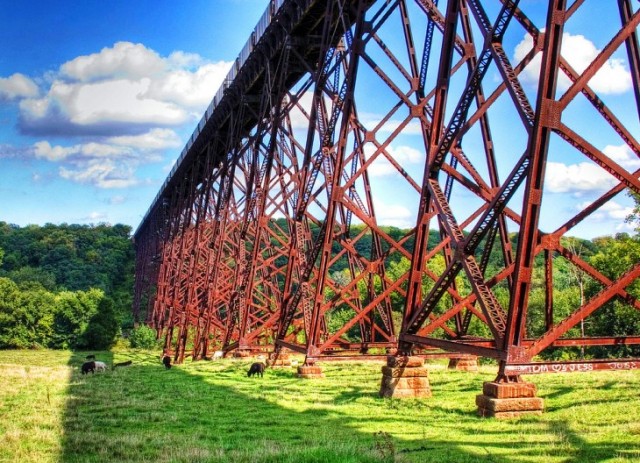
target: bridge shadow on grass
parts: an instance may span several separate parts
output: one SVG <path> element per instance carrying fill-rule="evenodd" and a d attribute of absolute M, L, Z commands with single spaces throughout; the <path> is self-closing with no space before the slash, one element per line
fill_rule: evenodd
<path fill-rule="evenodd" d="M 598 461 L 596 462 L 608 461 L 618 457 L 617 461 L 640 461 L 640 443 L 636 442 L 631 445 L 616 442 L 616 438 L 613 434 L 610 439 L 603 442 L 593 443 L 588 441 L 580 434 L 575 431 L 573 425 L 565 420 L 557 420 L 548 423 L 550 430 L 556 435 L 562 438 L 561 442 L 565 443 L 570 449 L 566 453 L 569 457 L 562 461 L 569 463 L 580 463 L 586 461 Z"/>
<path fill-rule="evenodd" d="M 570 433 L 570 427 L 547 423 L 539 417 L 511 422 L 479 419 L 475 414 L 474 394 L 450 391 L 464 382 L 464 376 L 450 375 L 452 386 L 447 381 L 447 373 L 434 375 L 434 398 L 402 401 L 378 399 L 377 394 L 381 378 L 379 365 L 352 367 L 326 366 L 326 379 L 302 380 L 295 377 L 295 369 L 267 369 L 264 378 L 247 378 L 246 372 L 251 360 L 225 360 L 217 362 L 191 362 L 165 370 L 156 354 L 127 352 L 111 357 L 112 362 L 132 361 L 132 365 L 100 374 L 81 376 L 78 369 L 72 374 L 64 417 L 62 462 L 238 462 L 242 463 L 369 462 L 415 463 L 420 462 L 537 462 L 551 456 L 547 461 L 571 461 L 564 457 L 585 456 L 582 461 L 600 461 L 603 455 L 612 455 L 615 445 L 593 447 Z M 566 447 L 548 448 L 549 434 L 566 436 Z M 83 363 L 83 355 L 72 359 L 73 365 Z M 589 458 L 590 448 L 594 449 L 598 459 Z M 469 377 L 469 382 L 474 384 L 482 380 Z"/>

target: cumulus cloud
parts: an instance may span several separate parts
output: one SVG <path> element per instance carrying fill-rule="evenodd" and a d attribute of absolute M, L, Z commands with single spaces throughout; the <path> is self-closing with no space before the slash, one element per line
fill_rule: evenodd
<path fill-rule="evenodd" d="M 381 122 L 383 118 L 380 114 L 367 113 L 359 113 L 359 118 L 362 124 L 369 130 L 373 130 L 374 128 L 378 127 L 378 134 L 387 136 L 392 133 L 401 125 L 403 121 L 399 119 L 391 119 L 385 122 L 382 126 L 378 126 Z M 422 135 L 423 133 L 422 127 L 420 123 L 417 119 L 413 119 L 403 127 L 402 132 L 403 135 Z"/>
<path fill-rule="evenodd" d="M 386 151 L 400 166 L 415 165 L 424 162 L 425 154 L 418 150 L 409 146 L 402 145 L 397 147 L 391 146 L 386 147 Z M 386 176 L 398 173 L 396 168 L 382 152 L 377 155 L 375 160 L 371 163 L 368 169 L 369 174 L 373 176 Z M 372 156 L 376 148 L 372 143 L 364 145 L 366 158 L 368 159 Z"/>
<path fill-rule="evenodd" d="M 188 112 L 173 103 L 144 97 L 150 86 L 151 80 L 146 78 L 137 81 L 129 80 L 114 80 L 84 84 L 70 84 L 55 80 L 45 98 L 23 100 L 20 104 L 22 127 L 28 129 L 40 129 L 36 132 L 45 132 L 49 124 L 58 129 L 65 122 L 69 127 L 69 132 L 84 130 L 91 133 L 93 128 L 111 127 L 111 131 L 121 131 L 126 133 L 127 127 L 137 126 L 141 127 L 177 125 L 187 122 Z"/>
<path fill-rule="evenodd" d="M 90 143 L 74 145 L 69 147 L 57 146 L 51 146 L 48 141 L 41 141 L 34 144 L 34 153 L 36 158 L 45 159 L 51 161 L 60 161 L 71 158 L 77 160 L 103 158 L 129 157 L 133 156 L 132 150 L 127 147 L 119 147 L 111 145 L 92 142 Z"/>
<path fill-rule="evenodd" d="M 115 188 L 127 188 L 135 185 L 139 182 L 135 177 L 134 168 L 125 163 L 117 164 L 111 160 L 102 160 L 92 159 L 76 168 L 59 167 L 59 174 L 62 178 L 79 183 L 90 184 L 100 188 L 108 189 Z"/>
<path fill-rule="evenodd" d="M 32 155 L 39 159 L 60 163 L 59 173 L 62 178 L 75 182 L 89 184 L 102 188 L 125 188 L 139 183 L 135 176 L 135 169 L 142 164 L 160 161 L 164 158 L 159 154 L 163 149 L 180 147 L 180 140 L 174 131 L 167 129 L 153 129 L 146 133 L 134 136 L 126 136 L 108 137 L 99 142 L 90 142 L 77 144 L 69 146 L 53 145 L 48 141 L 44 140 L 35 143 L 32 148 Z"/>
<path fill-rule="evenodd" d="M 152 80 L 148 90 L 144 95 L 145 97 L 173 103 L 188 108 L 201 108 L 210 102 L 215 92 L 228 72 L 230 63 L 221 62 L 202 65 L 194 71 L 180 69 L 170 72 L 161 79 Z"/>
<path fill-rule="evenodd" d="M 50 82 L 41 94 L 33 82 L 20 74 L 0 81 L 0 98 L 19 98 L 19 126 L 23 133 L 44 137 L 29 148 L 29 154 L 35 158 L 60 164 L 58 172 L 61 177 L 70 181 L 92 185 L 101 188 L 125 188 L 139 183 L 134 171 L 142 164 L 161 161 L 163 150 L 180 148 L 183 144 L 174 129 L 192 126 L 199 119 L 228 72 L 231 63 L 220 62 L 212 63 L 196 54 L 179 51 L 163 56 L 140 43 L 118 42 L 95 53 L 77 57 L 61 65 L 56 72 L 50 72 L 43 81 Z M 81 143 L 54 143 L 45 138 L 49 136 L 69 137 L 82 136 Z"/>
<path fill-rule="evenodd" d="M 605 63 L 589 82 L 589 86 L 596 92 L 604 94 L 619 94 L 629 91 L 632 86 L 631 75 L 622 59 L 610 58 Z M 600 52 L 593 43 L 582 35 L 574 35 L 564 32 L 562 44 L 562 55 L 567 61 L 578 73 L 582 73 Z M 521 79 L 525 82 L 537 84 L 539 78 L 541 63 L 541 54 L 537 54 L 535 58 L 525 69 L 521 75 Z M 518 62 L 532 49 L 533 43 L 531 36 L 525 35 L 523 39 L 515 48 L 515 58 Z M 562 91 L 568 89 L 572 82 L 561 72 L 558 82 L 558 89 Z"/>
<path fill-rule="evenodd" d="M 406 206 L 399 204 L 388 204 L 375 199 L 374 198 L 376 216 L 380 224 L 394 226 L 400 228 L 413 228 L 416 224 L 415 216 Z"/>
<path fill-rule="evenodd" d="M 7 78 L 0 78 L 0 100 L 14 100 L 24 98 L 33 98 L 37 96 L 39 92 L 38 86 L 28 77 L 20 73 L 15 73 Z"/>
<path fill-rule="evenodd" d="M 63 64 L 53 79 L 45 95 L 38 98 L 37 93 L 25 94 L 25 98 L 20 103 L 20 127 L 24 132 L 44 135 L 95 134 L 130 135 L 161 127 L 173 127 L 196 121 L 201 115 L 227 74 L 230 64 L 225 62 L 211 63 L 195 54 L 175 52 L 165 58 L 142 44 L 119 42 L 112 47 L 103 48 L 100 52 L 76 58 Z"/>
<path fill-rule="evenodd" d="M 555 162 L 547 162 L 545 185 L 546 190 L 552 193 L 567 193 L 579 196 L 590 191 L 604 191 L 613 187 L 618 183 L 616 179 L 602 168 L 594 163 L 590 162 L 583 162 L 575 164 L 567 164 Z M 630 171 L 634 171 L 640 168 L 640 159 L 626 144 L 617 146 L 608 145 L 602 150 L 603 154 L 610 158 L 622 167 Z"/>
<path fill-rule="evenodd" d="M 601 191 L 609 189 L 617 183 L 614 178 L 600 167 L 592 163 L 584 162 L 576 164 L 567 165 L 562 163 L 552 162 L 547 163 L 545 186 L 548 191 L 554 193 L 568 193 L 579 194 L 591 191 Z"/>
<path fill-rule="evenodd" d="M 609 220 L 617 222 L 616 230 L 622 231 L 625 230 L 631 230 L 634 228 L 633 224 L 629 224 L 625 222 L 626 217 L 633 212 L 633 206 L 624 206 L 614 201 L 608 201 L 592 214 L 589 216 L 589 220 L 602 223 Z M 583 210 L 592 203 L 588 201 L 576 205 L 576 210 L 579 211 Z"/>
<path fill-rule="evenodd" d="M 78 57 L 63 64 L 60 68 L 61 75 L 75 81 L 86 82 L 104 79 L 123 78 L 133 79 L 147 77 L 160 73 L 167 68 L 164 60 L 154 51 L 147 48 L 141 44 L 134 44 L 130 42 L 116 42 L 112 48 L 105 47 L 98 53 Z"/>
<path fill-rule="evenodd" d="M 182 145 L 181 141 L 177 134 L 173 130 L 157 128 L 140 135 L 128 135 L 112 137 L 107 138 L 107 142 L 115 145 L 126 146 L 143 150 L 160 150 L 170 148 L 176 148 Z"/>
<path fill-rule="evenodd" d="M 604 154 L 623 167 L 631 171 L 634 171 L 640 167 L 640 158 L 625 144 L 618 146 L 608 145 L 602 150 Z"/>

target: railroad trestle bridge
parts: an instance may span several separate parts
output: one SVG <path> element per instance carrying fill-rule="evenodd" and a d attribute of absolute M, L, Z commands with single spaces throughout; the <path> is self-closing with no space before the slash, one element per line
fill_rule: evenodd
<path fill-rule="evenodd" d="M 640 50 L 637 31 L 640 14 L 630 0 L 599 2 L 555 0 L 546 3 L 509 0 L 275 0 L 271 2 L 136 231 L 136 274 L 134 310 L 137 319 L 155 328 L 176 362 L 210 357 L 214 351 L 235 352 L 291 350 L 306 355 L 306 363 L 342 356 L 447 352 L 493 358 L 499 363 L 498 382 L 518 381 L 519 375 L 548 371 L 638 368 L 640 359 L 595 358 L 578 362 L 539 362 L 540 354 L 551 348 L 640 345 L 640 332 L 621 336 L 592 336 L 577 328 L 613 300 L 638 312 L 640 301 L 629 288 L 638 285 L 640 262 L 632 263 L 614 280 L 592 266 L 564 240 L 579 226 L 594 218 L 614 198 L 640 192 L 639 171 L 613 157 L 607 146 L 621 147 L 637 161 L 640 156 Z M 607 187 L 592 201 L 568 211 L 557 206 L 547 186 L 560 161 L 586 163 L 607 178 Z M 557 265 L 571 266 L 600 289 L 565 313 L 554 311 L 554 271 Z M 614 59 L 626 63 L 631 84 L 623 105 L 595 83 Z M 562 43 L 577 32 L 584 37 L 597 33 L 598 50 L 580 70 Z M 392 219 L 405 221 L 405 229 L 385 225 Z"/>

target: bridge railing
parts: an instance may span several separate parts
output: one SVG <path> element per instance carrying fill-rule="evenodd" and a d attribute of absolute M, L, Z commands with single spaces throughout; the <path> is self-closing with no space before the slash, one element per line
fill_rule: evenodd
<path fill-rule="evenodd" d="M 225 90 L 231 85 L 238 73 L 253 51 L 256 45 L 271 23 L 273 17 L 284 3 L 287 0 L 270 0 L 269 5 L 261 17 L 238 56 L 232 65 L 230 70 L 220 86 L 189 139 L 158 192 L 138 227 L 139 230 L 146 221 L 158 202 L 162 194 L 177 171 L 198 137 L 213 114 L 215 109 L 223 98 Z"/>

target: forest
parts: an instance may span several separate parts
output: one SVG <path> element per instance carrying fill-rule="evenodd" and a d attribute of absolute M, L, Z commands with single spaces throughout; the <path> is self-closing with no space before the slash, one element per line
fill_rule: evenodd
<path fill-rule="evenodd" d="M 68 224 L 20 227 L 0 221 L 0 348 L 67 348 L 104 349 L 110 347 L 122 331 L 133 328 L 131 307 L 134 272 L 134 250 L 130 237 L 131 227 L 123 225 L 100 225 L 92 226 Z"/>
<path fill-rule="evenodd" d="M 129 334 L 134 326 L 131 309 L 135 255 L 131 237 L 131 228 L 124 225 L 31 225 L 23 227 L 0 222 L 0 348 L 38 348 L 107 349 L 124 333 Z M 562 245 L 613 281 L 640 259 L 640 233 L 637 227 L 634 234 L 623 233 L 587 240 L 571 237 L 563 238 Z M 556 256 L 554 267 L 554 314 L 560 319 L 568 315 L 600 290 L 600 284 L 560 256 Z M 640 334 L 640 313 L 632 305 L 614 298 L 571 332 L 570 336 L 603 336 L 636 335 Z M 544 266 L 541 261 L 534 270 L 526 331 L 532 336 L 540 335 L 545 330 L 545 311 Z M 639 347 L 622 345 L 612 347 L 570 348 L 559 351 L 549 350 L 545 355 L 564 358 L 640 355 Z M 396 252 L 387 259 L 387 277 L 393 281 L 408 271 L 410 262 Z M 330 268 L 333 281 L 345 284 L 351 278 L 347 262 L 338 261 Z M 349 319 L 348 308 L 336 307 L 327 317 L 329 331 L 343 325 L 343 319 Z M 363 256 L 371 255 L 372 238 L 368 236 L 356 242 L 355 249 Z M 392 300 L 395 321 L 399 327 L 404 302 L 399 296 Z M 470 334 L 480 336 L 487 334 L 487 327 L 477 320 L 470 328 Z M 444 268 L 444 258 L 434 258 L 427 265 L 438 275 Z M 492 274 L 492 268 L 500 268 L 500 255 L 496 251 L 491 257 L 486 273 Z M 408 231 L 385 226 L 385 233 L 396 239 Z M 636 298 L 640 298 L 640 282 L 636 281 L 626 290 Z M 506 305 L 508 294 L 506 288 L 495 287 L 496 296 Z M 626 221 L 639 225 L 638 199 L 636 208 Z M 431 231 L 430 247 L 438 241 L 438 232 Z M 284 219 L 278 219 L 278 228 L 286 230 Z M 512 234 L 510 238 L 516 249 L 517 234 Z M 404 243 L 410 252 L 413 244 L 410 239 Z M 434 282 L 424 281 L 425 291 Z M 458 289 L 463 294 L 465 290 L 463 280 Z M 353 225 L 353 233 L 358 235 L 357 225 Z M 312 235 L 318 234 L 316 227 L 312 227 Z"/>

